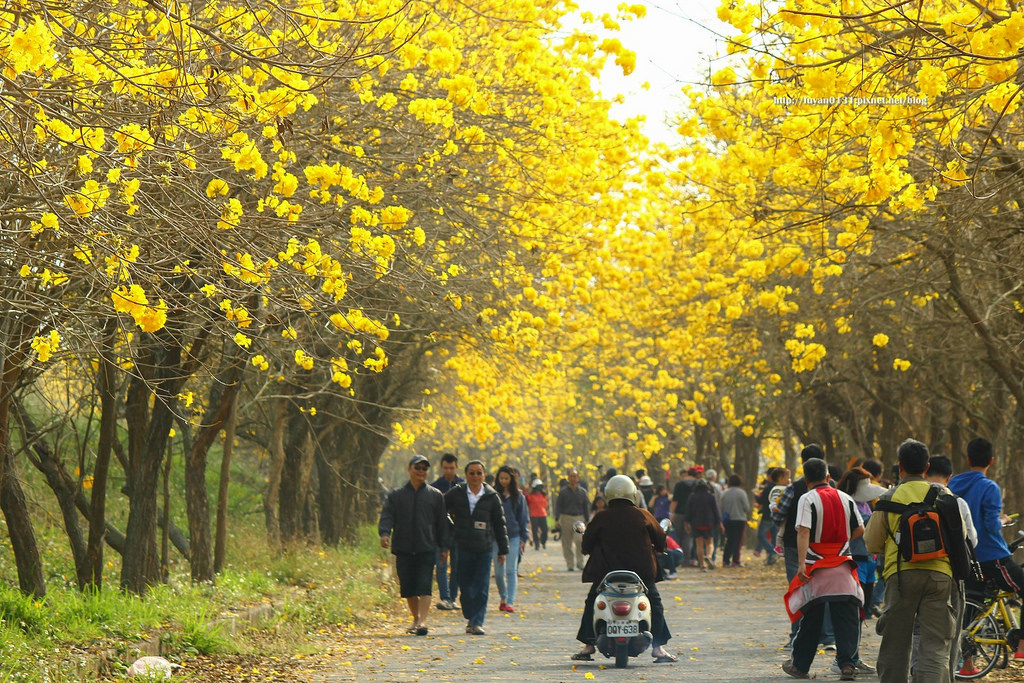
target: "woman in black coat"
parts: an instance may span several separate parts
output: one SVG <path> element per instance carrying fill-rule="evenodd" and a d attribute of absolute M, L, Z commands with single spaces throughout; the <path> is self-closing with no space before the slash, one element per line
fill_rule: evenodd
<path fill-rule="evenodd" d="M 713 546 L 714 531 L 717 529 L 724 534 L 725 530 L 717 499 L 709 484 L 703 480 L 699 480 L 687 502 L 686 525 L 686 531 L 695 538 L 697 560 L 703 571 L 715 568 L 711 557 Z"/>

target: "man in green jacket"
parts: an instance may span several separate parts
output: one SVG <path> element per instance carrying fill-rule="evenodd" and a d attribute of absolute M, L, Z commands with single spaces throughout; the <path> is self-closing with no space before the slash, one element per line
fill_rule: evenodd
<path fill-rule="evenodd" d="M 884 553 L 885 600 L 882 613 L 876 624 L 876 631 L 882 638 L 877 659 L 877 670 L 880 683 L 905 683 L 910 680 L 910 654 L 915 620 L 920 622 L 920 649 L 913 680 L 922 683 L 937 683 L 951 680 L 949 668 L 950 650 L 957 631 L 953 576 L 949 559 L 945 557 L 913 562 L 898 559 L 898 547 L 894 538 L 898 532 L 899 514 L 875 511 L 864 533 L 868 552 Z M 924 477 L 928 468 L 929 456 L 927 447 L 919 441 L 908 439 L 898 449 L 900 484 L 881 498 L 890 498 L 895 503 L 909 504 L 923 501 L 932 486 Z"/>

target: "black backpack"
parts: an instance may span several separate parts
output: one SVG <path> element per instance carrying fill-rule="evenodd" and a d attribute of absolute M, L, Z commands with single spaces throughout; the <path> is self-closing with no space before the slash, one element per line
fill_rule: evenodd
<path fill-rule="evenodd" d="M 939 514 L 940 521 L 948 539 L 947 551 L 954 579 L 970 582 L 984 580 L 980 563 L 976 557 L 974 547 L 966 537 L 963 519 L 960 512 L 959 497 L 947 491 L 938 493 L 935 502 L 935 507 Z"/>
<path fill-rule="evenodd" d="M 971 581 L 981 577 L 981 569 L 971 545 L 966 536 L 956 496 L 932 486 L 922 501 L 904 504 L 885 499 L 877 501 L 875 511 L 889 512 L 900 515 L 896 535 L 892 534 L 888 522 L 885 528 L 898 547 L 897 560 L 897 572 L 901 561 L 918 562 L 945 557 L 949 559 L 954 579 Z"/>

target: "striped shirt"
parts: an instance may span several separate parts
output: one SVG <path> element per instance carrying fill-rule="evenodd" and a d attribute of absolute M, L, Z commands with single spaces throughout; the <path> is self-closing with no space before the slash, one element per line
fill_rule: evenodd
<path fill-rule="evenodd" d="M 822 483 L 799 498 L 795 526 L 808 528 L 810 532 L 810 542 L 805 562 L 810 566 L 823 557 L 816 545 L 827 544 L 840 548 L 838 555 L 850 556 L 849 542 L 853 532 L 859 527 L 863 526 L 863 520 L 852 498 L 845 493 Z"/>

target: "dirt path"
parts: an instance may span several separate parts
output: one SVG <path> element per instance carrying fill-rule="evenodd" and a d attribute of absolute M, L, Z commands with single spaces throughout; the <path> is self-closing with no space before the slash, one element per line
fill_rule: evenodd
<path fill-rule="evenodd" d="M 580 647 L 575 639 L 587 587 L 580 580 L 580 572 L 566 573 L 558 543 L 549 543 L 547 550 L 529 551 L 523 563 L 515 614 L 498 613 L 497 589 L 492 586 L 485 636 L 466 636 L 461 612 L 431 611 L 429 637 L 419 637 L 383 630 L 344 637 L 335 648 L 336 665 L 317 681 L 470 681 L 523 679 L 545 681 L 622 680 L 673 680 L 681 677 L 704 681 L 791 681 L 779 668 L 789 653 L 780 649 L 788 634 L 788 622 L 780 600 L 786 579 L 781 561 L 769 569 L 760 558 L 745 558 L 746 567 L 703 573 L 693 568 L 681 572 L 679 579 L 658 584 L 666 606 L 666 617 L 673 637 L 667 648 L 680 659 L 676 664 L 654 664 L 648 652 L 632 660 L 628 669 L 617 670 L 599 654 L 594 662 L 572 662 L 568 657 Z M 862 659 L 873 664 L 879 638 L 873 632 L 873 622 L 867 622 L 862 643 Z M 819 652 L 810 673 L 819 680 L 838 680 L 838 675 L 827 672 L 832 657 Z M 858 677 L 860 681 L 875 681 L 875 676 Z"/>

